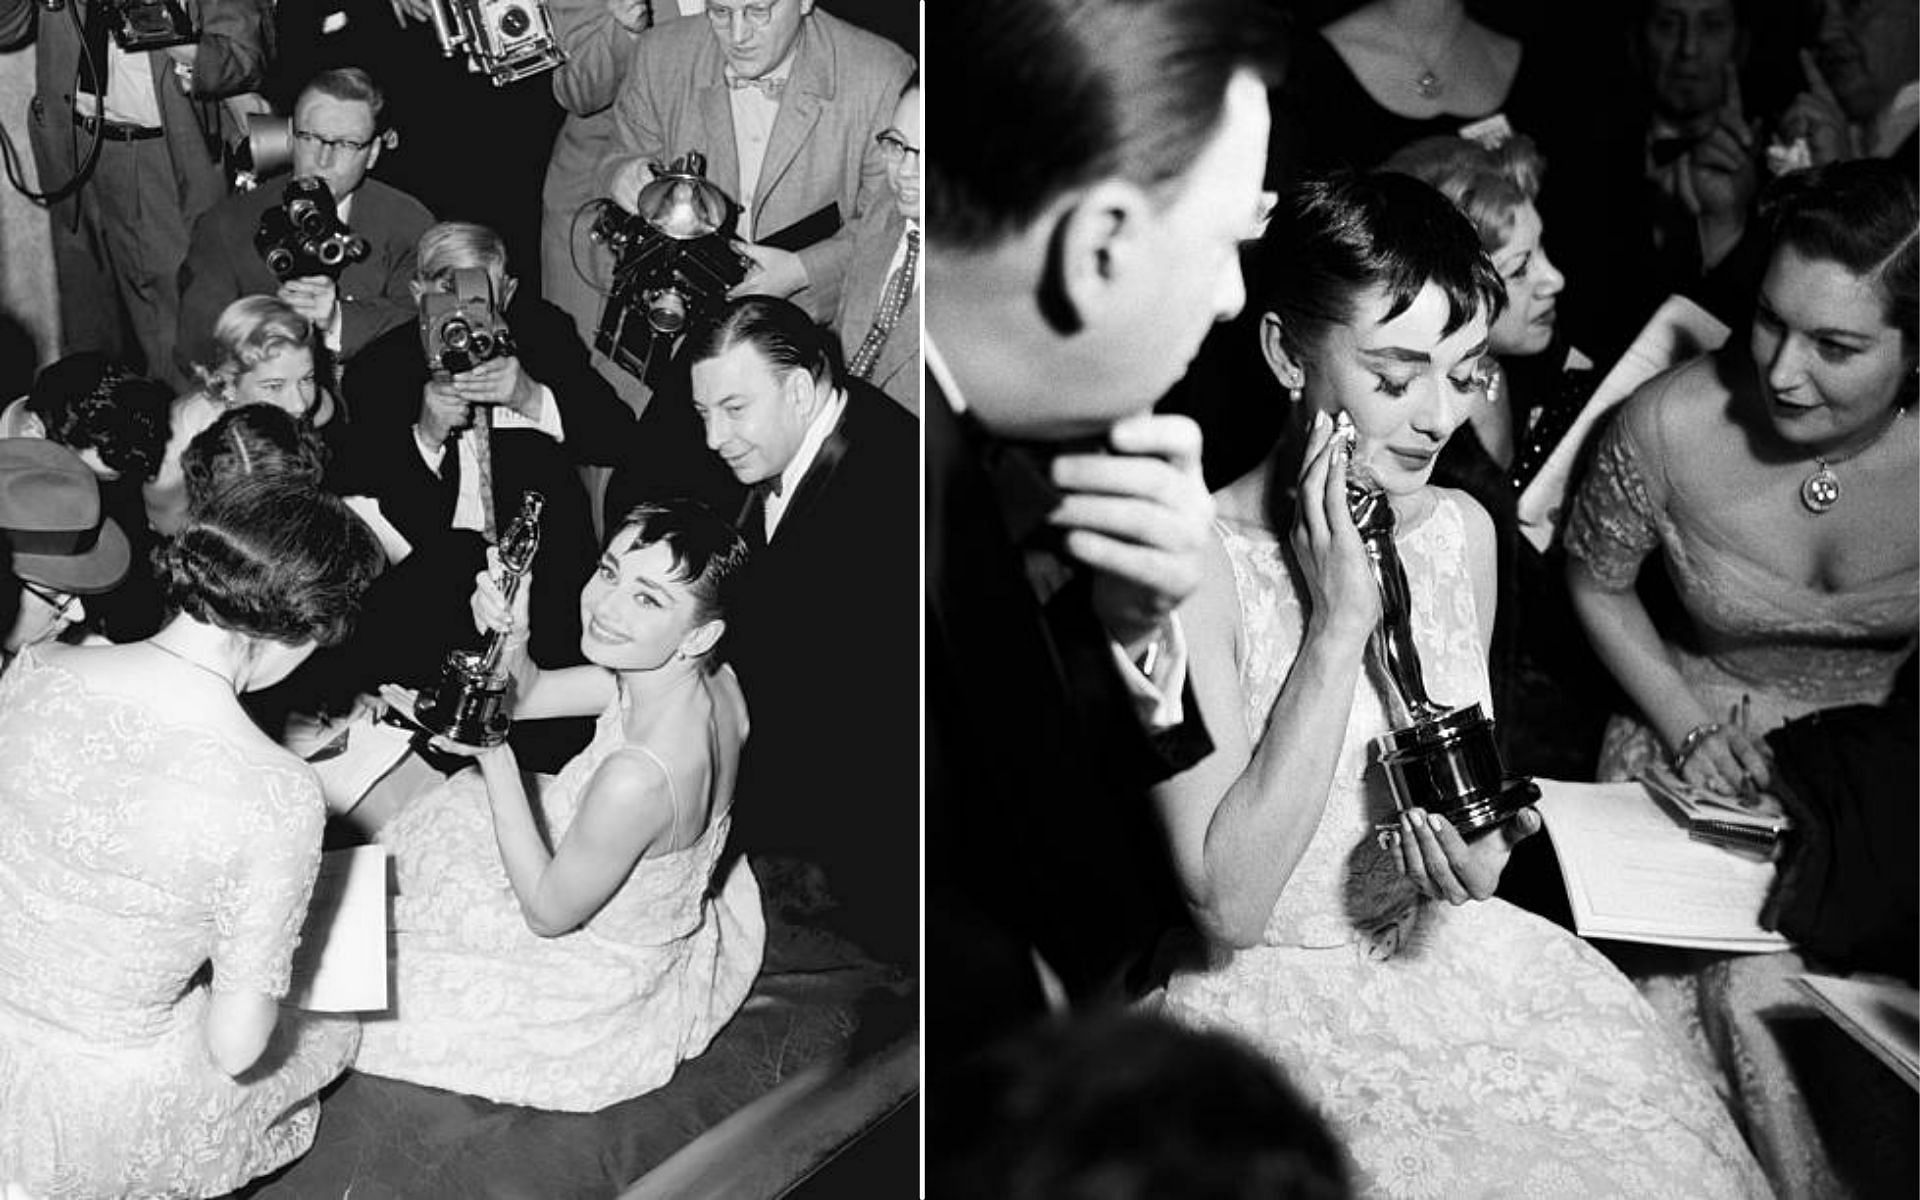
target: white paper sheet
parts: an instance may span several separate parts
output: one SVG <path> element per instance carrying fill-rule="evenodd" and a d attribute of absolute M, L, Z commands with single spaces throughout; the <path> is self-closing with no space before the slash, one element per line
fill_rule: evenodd
<path fill-rule="evenodd" d="M 364 845 L 324 853 L 300 942 L 294 957 L 292 986 L 285 1005 L 316 1012 L 378 1012 L 389 1007 L 388 989 L 387 852 L 380 846 Z"/>
<path fill-rule="evenodd" d="M 1920 1090 L 1920 990 L 1898 983 L 1802 974 L 1794 981 L 1807 991 L 1820 1009 L 1916 1090 Z"/>
<path fill-rule="evenodd" d="M 1727 326 L 1690 299 L 1677 295 L 1668 297 L 1595 390 L 1583 410 L 1516 503 L 1521 533 L 1542 553 L 1548 548 L 1562 519 L 1572 470 L 1597 419 L 1653 376 L 1691 358 L 1720 347 L 1731 333 Z"/>
<path fill-rule="evenodd" d="M 1775 867 L 1690 838 L 1684 825 L 1659 805 L 1638 783 L 1580 784 L 1538 779 L 1543 795 L 1538 807 L 1559 860 L 1577 932 L 1584 936 L 1666 945 L 1747 952 L 1771 952 L 1787 949 L 1787 939 L 1759 927 L 1758 915 L 1774 879 Z"/>

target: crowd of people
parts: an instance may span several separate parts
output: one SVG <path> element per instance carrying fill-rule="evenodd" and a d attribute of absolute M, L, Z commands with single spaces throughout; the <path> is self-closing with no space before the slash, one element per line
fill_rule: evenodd
<path fill-rule="evenodd" d="M 0 45 L 34 44 L 32 135 L 60 294 L 59 353 L 0 415 L 0 533 L 9 552 L 0 705 L 0 874 L 13 918 L 0 945 L 0 1181 L 10 1196 L 223 1195 L 292 1162 L 314 1142 L 322 1089 L 348 1070 L 517 1105 L 586 1113 L 662 1088 L 728 1024 L 756 982 L 775 907 L 831 952 L 909 982 L 917 971 L 916 593 L 920 111 L 916 20 L 882 19 L 883 35 L 807 1 L 554 4 L 564 64 L 505 86 L 444 61 L 424 5 L 313 7 L 219 0 L 186 5 L 193 36 L 157 50 L 126 38 L 120 5 L 0 3 Z M 614 248 L 575 238 L 599 198 L 629 212 L 657 169 L 695 152 L 739 220 L 715 231 L 743 268 L 730 291 L 704 298 L 665 369 L 640 380 L 595 343 L 618 264 Z M 284 1008 L 324 841 L 380 844 L 394 865 L 390 1005 L 360 1018 Z M 425 729 L 402 736 L 452 655 L 492 646 L 513 724 L 507 740 L 484 747 Z M 343 254 L 271 254 L 281 213 L 297 232 L 331 206 Z M 284 171 L 242 181 L 229 170 L 278 113 L 289 149 Z M 508 570 L 501 543 L 528 507 L 537 511 L 537 551 Z M 722 483 L 699 494 L 657 459 Z"/>
<path fill-rule="evenodd" d="M 936 282 L 927 299 L 927 953 L 929 1175 L 961 1195 L 1011 1194 L 1036 1177 L 1064 1195 L 1150 1196 L 1163 1169 L 1212 1194 L 1870 1196 L 1913 1190 L 1915 1097 L 1895 1074 L 1828 1024 L 1792 983 L 1804 971 L 1914 984 L 1913 663 L 1920 632 L 1920 434 L 1911 429 L 1920 295 L 1920 23 L 1911 4 L 1652 0 L 1602 11 L 1448 0 L 1253 5 L 1006 2 L 929 10 L 944 110 L 966 114 L 930 161 L 924 189 Z M 1629 780 L 1658 765 L 1709 795 L 1779 800 L 1795 821 L 1765 913 L 1794 949 L 1747 955 L 1584 940 L 1518 868 L 1546 849 L 1540 810 L 1508 790 L 1487 814 L 1440 806 L 1468 739 L 1412 761 L 1421 721 L 1491 712 L 1504 769 L 1563 781 Z M 1110 1030 L 1116 1008 L 1153 1016 L 1140 1040 L 1226 1038 L 1300 1089 L 1314 1122 L 1273 1116 L 1262 1148 L 1219 1109 L 1163 1107 L 1151 1136 L 1139 1131 L 1122 1089 L 1152 1083 L 1077 1057 Z M 1181 1159 L 1209 1141 L 1254 1179 L 1262 1154 L 1308 1162 L 1330 1131 L 1345 1167 L 1277 1192 L 1237 1191 Z M 1630 398 L 1601 384 L 1630 345 L 1649 362 Z M 1135 1068 L 1181 1096 L 1188 1076 L 1144 1048 Z"/>

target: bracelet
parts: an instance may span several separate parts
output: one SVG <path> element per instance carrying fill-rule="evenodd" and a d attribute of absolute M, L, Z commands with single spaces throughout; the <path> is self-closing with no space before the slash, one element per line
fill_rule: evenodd
<path fill-rule="evenodd" d="M 1676 773 L 1680 772 L 1692 755 L 1707 738 L 1721 731 L 1723 726 L 1715 721 L 1694 726 L 1684 737 L 1670 758 L 1670 766 Z"/>

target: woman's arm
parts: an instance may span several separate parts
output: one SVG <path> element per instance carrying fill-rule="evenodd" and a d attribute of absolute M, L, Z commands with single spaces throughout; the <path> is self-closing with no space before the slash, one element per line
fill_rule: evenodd
<path fill-rule="evenodd" d="M 671 834 L 672 807 L 666 777 L 656 764 L 618 753 L 605 761 L 588 784 L 575 818 L 557 851 L 549 851 L 534 820 L 523 780 L 511 748 L 503 745 L 480 754 L 502 863 L 530 930 L 543 938 L 571 932 L 592 917 L 625 882 L 641 857 L 660 837 Z"/>
<path fill-rule="evenodd" d="M 1215 742 L 1215 752 L 1153 790 L 1190 908 L 1208 937 L 1236 946 L 1254 945 L 1320 820 L 1359 676 L 1366 640 L 1378 616 L 1378 599 L 1344 496 L 1344 454 L 1336 462 L 1330 422 L 1316 417 L 1301 488 L 1303 514 L 1295 529 L 1294 549 L 1308 575 L 1313 603 L 1303 644 L 1257 743 L 1247 738 L 1234 644 L 1239 618 L 1231 567 L 1217 540 L 1210 549 L 1201 586 L 1182 608 L 1192 689 Z"/>

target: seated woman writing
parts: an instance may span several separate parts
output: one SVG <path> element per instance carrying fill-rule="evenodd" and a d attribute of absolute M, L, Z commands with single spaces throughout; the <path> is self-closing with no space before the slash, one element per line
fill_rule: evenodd
<path fill-rule="evenodd" d="M 7 898 L 0 942 L 0 1181 L 41 1197 L 220 1196 L 295 1159 L 311 1146 L 318 1117 L 317 1092 L 347 1067 L 359 1035 L 353 1019 L 316 1017 L 280 1008 L 320 860 L 325 809 L 312 771 L 255 727 L 237 695 L 274 685 L 321 645 L 344 638 L 381 558 L 373 537 L 336 497 L 283 483 L 243 481 L 209 498 L 155 557 L 162 595 L 173 615 L 153 638 L 122 645 L 33 647 L 10 668 L 0 694 L 0 894 Z"/>
<path fill-rule="evenodd" d="M 368 1020 L 358 1070 L 506 1102 L 565 1111 L 592 1111 L 664 1085 L 681 1061 L 699 1053 L 740 1006 L 759 969 L 765 935 L 758 888 L 744 857 L 720 869 L 747 712 L 735 674 L 717 658 L 730 583 L 746 559 L 745 545 L 731 526 L 698 503 L 673 501 L 637 506 L 614 534 L 581 595 L 583 666 L 541 671 L 526 657 L 528 587 L 521 583 L 510 613 L 493 581 L 481 574 L 473 602 L 481 626 L 506 633 L 519 718 L 598 715 L 593 741 L 555 777 L 536 777 L 530 792 L 508 744 L 477 751 L 436 738 L 436 748 L 476 755 L 479 765 L 415 794 L 377 833 L 395 860 L 393 1016 Z"/>
<path fill-rule="evenodd" d="M 1487 649 L 1495 597 L 1493 533 L 1485 513 L 1465 495 L 1430 485 L 1434 459 L 1482 397 L 1489 328 L 1505 293 L 1472 228 L 1436 190 L 1399 174 L 1377 174 L 1308 184 L 1282 199 L 1263 238 L 1250 291 L 1268 364 L 1311 421 L 1297 478 L 1275 458 L 1218 493 L 1217 543 L 1199 589 L 1184 608 L 1192 687 L 1216 740 L 1216 753 L 1161 787 L 1157 797 L 1196 921 L 1211 943 L 1204 963 L 1174 971 L 1166 1001 L 1177 1017 L 1242 1034 L 1275 1058 L 1329 1119 L 1352 1156 L 1361 1195 L 1763 1195 L 1766 1188 L 1723 1107 L 1630 983 L 1576 937 L 1490 896 L 1515 842 L 1540 828 L 1531 808 L 1469 842 L 1441 817 L 1396 808 L 1369 742 L 1403 720 L 1364 656 L 1383 607 L 1345 496 L 1350 472 L 1386 493 L 1409 586 L 1408 624 L 1436 701 L 1488 704 Z M 1335 415 L 1351 420 L 1352 441 L 1335 432 Z"/>

